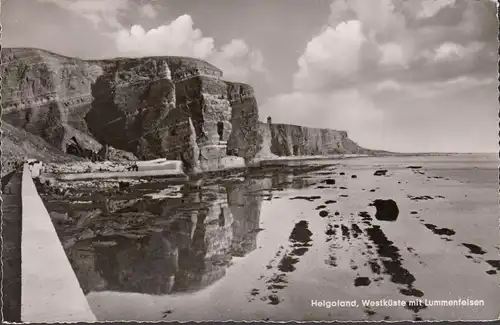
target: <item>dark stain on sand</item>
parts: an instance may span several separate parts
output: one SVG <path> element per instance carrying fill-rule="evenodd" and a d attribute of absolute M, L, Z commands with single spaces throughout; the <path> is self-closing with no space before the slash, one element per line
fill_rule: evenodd
<path fill-rule="evenodd" d="M 466 243 L 462 243 L 462 245 L 468 248 L 471 254 L 482 255 L 486 254 L 486 251 L 479 246 L 472 244 Z"/>
<path fill-rule="evenodd" d="M 416 280 L 413 274 L 408 270 L 402 266 L 402 258 L 397 247 L 395 246 L 393 242 L 388 239 L 385 234 L 379 226 L 374 225 L 365 230 L 368 237 L 374 244 L 379 255 L 382 259 L 381 260 L 383 267 L 383 273 L 390 275 L 390 281 L 397 284 L 401 284 L 406 286 L 406 288 L 402 288 L 400 292 L 405 295 L 423 295 L 423 292 L 414 288 L 413 284 Z M 369 265 L 373 266 L 373 263 Z"/>
<path fill-rule="evenodd" d="M 445 228 L 439 228 L 435 225 L 428 223 L 425 224 L 426 229 L 427 228 L 433 232 L 434 234 L 438 235 L 451 236 L 455 235 L 455 231 L 451 229 Z"/>
<path fill-rule="evenodd" d="M 365 221 L 372 221 L 373 219 L 368 212 L 364 211 L 358 213 L 358 216 L 362 217 L 362 220 Z"/>
<path fill-rule="evenodd" d="M 292 272 L 295 270 L 295 266 L 299 261 L 299 257 L 304 255 L 308 250 L 311 244 L 310 245 L 312 233 L 308 228 L 308 222 L 303 220 L 297 223 L 291 233 L 289 239 L 292 244 L 291 247 L 294 249 L 289 253 L 284 255 L 279 264 L 278 269 L 282 272 Z"/>
<path fill-rule="evenodd" d="M 493 267 L 497 270 L 500 271 L 500 260 L 486 260 L 486 264 L 487 263 Z"/>
<path fill-rule="evenodd" d="M 290 198 L 290 200 L 306 200 L 310 202 L 312 202 L 316 200 L 321 199 L 321 196 L 298 196 Z"/>
<path fill-rule="evenodd" d="M 269 304 L 274 305 L 279 304 L 282 300 L 276 295 L 277 291 L 286 287 L 288 283 L 287 278 L 287 274 L 296 270 L 296 265 L 299 261 L 299 257 L 304 255 L 308 251 L 311 246 L 312 238 L 313 233 L 309 230 L 307 221 L 303 220 L 296 223 L 289 237 L 290 244 L 289 247 L 291 251 L 284 254 L 277 266 L 278 272 L 275 273 L 266 281 L 267 289 L 271 291 L 271 294 L 259 298 L 263 301 L 268 301 Z M 280 256 L 281 246 L 279 251 L 277 252 L 276 257 Z M 257 293 L 253 294 L 251 295 L 256 295 Z"/>
<path fill-rule="evenodd" d="M 429 200 L 433 200 L 434 198 L 430 196 L 426 195 L 422 196 L 416 196 L 408 195 L 408 198 L 411 200 L 416 201 Z"/>
<path fill-rule="evenodd" d="M 347 226 L 343 225 L 341 225 L 341 227 L 342 235 L 344 239 L 348 239 L 350 238 L 350 234 L 349 229 Z"/>

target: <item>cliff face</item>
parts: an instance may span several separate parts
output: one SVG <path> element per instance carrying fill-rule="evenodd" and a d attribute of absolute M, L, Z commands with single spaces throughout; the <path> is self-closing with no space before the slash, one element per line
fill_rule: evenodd
<path fill-rule="evenodd" d="M 124 58 L 98 61 L 88 61 L 66 57 L 36 49 L 4 49 L 2 57 L 4 111 L 3 120 L 42 138 L 65 153 L 70 138 L 75 137 L 84 148 L 97 152 L 103 143 L 136 154 L 139 158 L 148 159 L 163 157 L 183 160 L 188 169 L 211 168 L 212 163 L 228 155 L 228 141 L 231 137 L 229 151 L 250 160 L 255 152 L 254 146 L 258 125 L 258 111 L 252 88 L 247 85 L 235 84 L 221 80 L 222 71 L 206 62 L 190 58 L 176 57 L 154 57 L 135 59 Z M 235 152 L 236 146 L 241 153 Z"/>
<path fill-rule="evenodd" d="M 358 154 L 368 153 L 368 150 L 361 147 L 348 138 L 347 132 L 328 129 L 311 128 L 302 126 L 285 124 L 277 124 L 261 123 L 262 134 L 266 137 L 265 141 L 270 147 L 271 153 L 280 156 L 305 156 L 320 155 L 343 154 L 355 153 Z"/>
<path fill-rule="evenodd" d="M 316 155 L 343 152 L 359 152 L 359 147 L 347 138 L 345 132 L 304 128 L 299 126 L 274 124 L 268 125 L 259 122 L 258 105 L 251 86 L 222 80 L 222 71 L 206 62 L 192 58 L 174 57 L 119 58 L 110 60 L 93 61 L 66 57 L 40 49 L 2 49 L 2 67 L 3 121 L 39 137 L 63 153 L 67 152 L 68 145 L 75 137 L 83 149 L 97 152 L 105 144 L 134 154 L 141 159 L 165 158 L 182 160 L 189 171 L 214 169 L 221 165 L 222 159 L 229 155 L 240 157 L 247 162 L 257 157 L 270 158 L 274 155 Z"/>

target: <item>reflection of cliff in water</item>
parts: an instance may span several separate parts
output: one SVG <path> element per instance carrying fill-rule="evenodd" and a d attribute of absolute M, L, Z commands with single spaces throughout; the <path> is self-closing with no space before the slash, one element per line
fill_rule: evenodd
<path fill-rule="evenodd" d="M 91 238 L 77 240 L 67 251 L 78 278 L 85 292 L 109 290 L 153 294 L 165 294 L 198 290 L 207 286 L 222 278 L 233 256 L 244 256 L 256 249 L 262 199 L 261 191 L 271 188 L 269 179 L 249 179 L 242 182 L 200 187 L 186 184 L 181 191 L 181 197 L 157 200 L 143 199 L 129 206 L 114 212 L 104 213 L 87 222 L 85 231 L 93 230 Z"/>

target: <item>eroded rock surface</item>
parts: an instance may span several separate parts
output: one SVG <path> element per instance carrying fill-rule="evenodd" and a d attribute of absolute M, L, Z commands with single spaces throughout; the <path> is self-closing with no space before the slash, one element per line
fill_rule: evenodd
<path fill-rule="evenodd" d="M 2 58 L 4 121 L 39 137 L 63 153 L 68 153 L 68 144 L 73 144 L 70 154 L 87 158 L 105 156 L 127 160 L 164 158 L 183 161 L 189 171 L 212 170 L 277 156 L 321 155 L 339 153 L 362 153 L 366 151 L 348 138 L 346 132 L 332 130 L 308 128 L 300 126 L 259 122 L 258 104 L 252 86 L 224 81 L 222 71 L 209 63 L 192 58 L 165 56 L 161 57 L 121 58 L 97 61 L 66 57 L 42 50 L 26 48 L 3 49 Z M 74 150 L 76 140 L 80 149 Z"/>

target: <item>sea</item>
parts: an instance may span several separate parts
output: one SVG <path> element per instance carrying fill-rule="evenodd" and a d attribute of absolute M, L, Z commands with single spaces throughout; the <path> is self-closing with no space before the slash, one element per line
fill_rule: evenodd
<path fill-rule="evenodd" d="M 271 167 L 217 175 L 183 183 L 162 180 L 132 183 L 124 188 L 102 189 L 75 187 L 67 195 L 41 194 L 80 284 L 98 320 L 166 321 L 171 320 L 295 320 L 299 321 L 362 320 L 491 320 L 500 317 L 500 261 L 498 175 L 498 154 L 450 154 L 434 156 L 368 157 L 323 161 L 309 161 L 301 167 Z M 396 221 L 380 220 L 375 200 L 392 200 L 397 206 Z"/>

